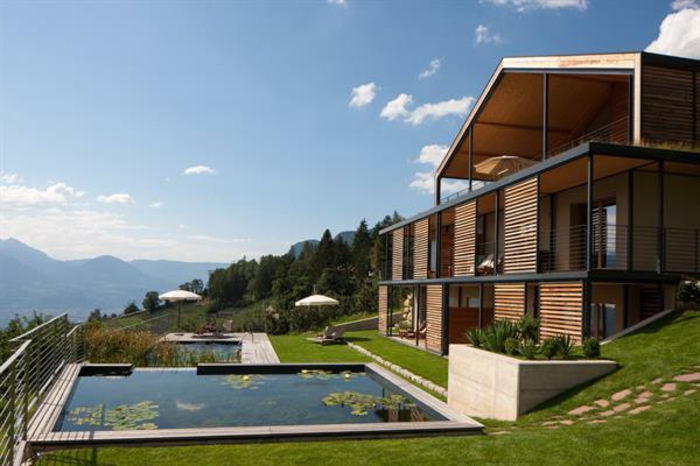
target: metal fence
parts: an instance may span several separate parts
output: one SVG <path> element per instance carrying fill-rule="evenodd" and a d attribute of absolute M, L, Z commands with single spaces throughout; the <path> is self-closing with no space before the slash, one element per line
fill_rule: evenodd
<path fill-rule="evenodd" d="M 82 326 L 71 326 L 66 314 L 63 314 L 11 340 L 12 355 L 0 366 L 0 465 L 15 465 L 22 461 L 27 438 L 30 417 L 56 381 L 66 364 L 82 361 L 83 355 L 83 343 Z"/>

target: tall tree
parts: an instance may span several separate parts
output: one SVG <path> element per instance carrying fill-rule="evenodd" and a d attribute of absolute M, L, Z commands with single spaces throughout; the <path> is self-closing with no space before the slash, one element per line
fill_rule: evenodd
<path fill-rule="evenodd" d="M 145 295 L 142 305 L 144 310 L 148 311 L 150 313 L 157 311 L 160 306 L 160 301 L 159 297 L 158 292 L 154 291 L 148 291 Z"/>
<path fill-rule="evenodd" d="M 362 281 L 368 278 L 371 267 L 370 259 L 373 245 L 373 240 L 368 229 L 367 222 L 363 219 L 356 230 L 351 249 L 352 265 L 355 271 L 357 278 Z"/>

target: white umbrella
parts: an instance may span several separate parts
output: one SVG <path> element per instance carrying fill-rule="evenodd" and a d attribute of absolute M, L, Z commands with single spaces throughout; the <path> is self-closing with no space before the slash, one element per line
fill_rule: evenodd
<path fill-rule="evenodd" d="M 295 306 L 299 307 L 306 306 L 329 306 L 338 305 L 339 303 L 338 301 L 332 298 L 322 295 L 313 295 L 296 302 Z"/>
<path fill-rule="evenodd" d="M 178 302 L 178 314 L 177 325 L 178 331 L 180 330 L 181 312 L 182 302 L 194 302 L 199 301 L 203 298 L 199 295 L 185 290 L 175 290 L 159 295 L 159 299 L 164 301 L 171 302 Z"/>

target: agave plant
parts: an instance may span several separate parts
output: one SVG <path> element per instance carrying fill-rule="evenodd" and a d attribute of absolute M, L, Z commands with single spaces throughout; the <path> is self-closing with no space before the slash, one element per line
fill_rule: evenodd
<path fill-rule="evenodd" d="M 574 343 L 569 334 L 560 334 L 554 338 L 556 343 L 557 353 L 565 359 L 569 359 L 574 347 Z"/>
<path fill-rule="evenodd" d="M 484 333 L 484 340 L 482 344 L 484 348 L 490 351 L 498 353 L 506 353 L 505 342 L 509 339 L 519 339 L 519 330 L 515 322 L 507 319 L 494 322 Z"/>
<path fill-rule="evenodd" d="M 539 348 L 536 342 L 532 340 L 528 339 L 523 339 L 525 340 L 520 341 L 518 348 L 518 352 L 527 359 L 531 360 L 535 358 L 539 350 Z"/>
<path fill-rule="evenodd" d="M 483 344 L 484 336 L 483 330 L 475 326 L 474 328 L 467 330 L 465 334 L 468 340 L 473 346 L 477 348 L 481 348 Z"/>

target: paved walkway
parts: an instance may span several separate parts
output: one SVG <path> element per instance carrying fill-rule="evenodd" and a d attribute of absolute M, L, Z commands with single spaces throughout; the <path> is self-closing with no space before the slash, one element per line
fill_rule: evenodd
<path fill-rule="evenodd" d="M 241 350 L 241 363 L 246 364 L 274 364 L 281 363 L 266 333 L 224 333 L 213 335 L 196 335 L 192 333 L 182 332 L 184 333 L 169 333 L 163 338 L 167 341 L 186 343 L 203 342 L 217 342 L 222 343 L 236 341 L 240 341 L 242 345 Z"/>

